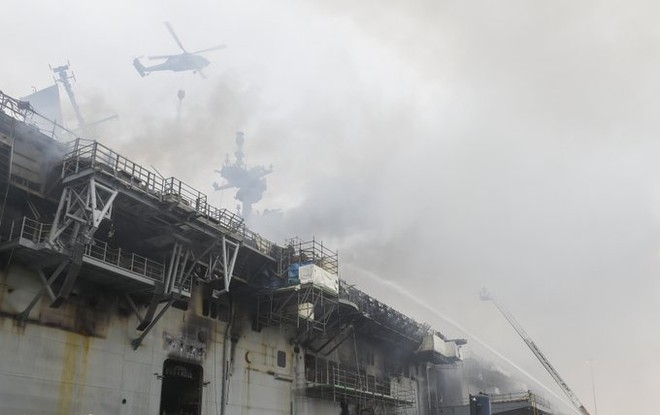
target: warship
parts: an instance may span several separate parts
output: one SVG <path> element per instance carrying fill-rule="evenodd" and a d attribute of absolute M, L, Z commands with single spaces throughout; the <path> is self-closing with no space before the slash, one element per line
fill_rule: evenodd
<path fill-rule="evenodd" d="M 0 349 L 0 414 L 171 414 L 190 415 L 213 414 L 547 414 L 553 410 L 530 391 L 497 396 L 478 393 L 494 386 L 484 381 L 484 366 L 468 370 L 461 351 L 467 340 L 447 338 L 441 331 L 403 314 L 350 283 L 350 275 L 339 277 L 338 253 L 317 240 L 290 239 L 278 245 L 250 229 L 240 215 L 211 205 L 206 195 L 177 178 L 163 176 L 94 140 L 62 134 L 63 127 L 47 122 L 28 102 L 0 93 Z"/>

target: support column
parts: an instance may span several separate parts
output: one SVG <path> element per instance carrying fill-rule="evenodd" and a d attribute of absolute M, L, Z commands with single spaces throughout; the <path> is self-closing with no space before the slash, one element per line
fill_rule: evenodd
<path fill-rule="evenodd" d="M 87 181 L 72 183 L 65 187 L 61 196 L 53 225 L 47 241 L 48 245 L 53 249 L 60 252 L 68 252 L 71 257 L 71 264 L 64 283 L 50 307 L 58 307 L 68 299 L 79 274 L 85 249 L 93 240 L 94 235 L 103 220 L 111 218 L 112 206 L 118 192 L 97 182 L 92 175 Z"/>
<path fill-rule="evenodd" d="M 61 262 L 55 270 L 46 281 L 43 270 L 37 270 L 44 285 L 41 290 L 38 292 L 30 303 L 17 317 L 20 325 L 24 325 L 28 318 L 31 311 L 38 302 L 41 297 L 44 293 L 48 293 L 50 296 L 54 297 L 51 287 L 52 284 L 58 277 L 69 263 L 70 262 L 67 260 Z"/>
<path fill-rule="evenodd" d="M 220 243 L 219 250 L 209 253 L 209 267 L 207 271 L 207 280 L 211 281 L 221 279 L 215 276 L 218 271 L 222 273 L 223 289 L 218 291 L 214 290 L 213 295 L 217 297 L 228 292 L 233 275 L 234 268 L 240 247 L 240 243 L 234 242 L 228 239 L 223 235 Z"/>
<path fill-rule="evenodd" d="M 61 196 L 54 222 L 49 235 L 48 241 L 52 248 L 61 251 L 73 245 L 78 238 L 82 237 L 85 246 L 90 243 L 101 222 L 105 219 L 111 220 L 112 206 L 118 192 L 97 182 L 94 177 L 90 177 L 87 181 L 71 184 L 65 187 Z"/>

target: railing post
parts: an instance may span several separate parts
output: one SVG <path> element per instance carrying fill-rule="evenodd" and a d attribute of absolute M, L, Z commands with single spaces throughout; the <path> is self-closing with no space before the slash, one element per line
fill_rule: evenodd
<path fill-rule="evenodd" d="M 98 145 L 95 141 L 92 145 L 91 162 L 91 166 L 93 169 L 96 165 L 96 161 L 97 145 Z"/>
<path fill-rule="evenodd" d="M 131 261 L 130 270 L 133 271 L 134 269 L 134 263 L 135 255 L 133 252 L 131 255 Z"/>
<path fill-rule="evenodd" d="M 120 266 L 121 258 L 121 247 L 118 248 L 117 264 L 118 268 Z"/>

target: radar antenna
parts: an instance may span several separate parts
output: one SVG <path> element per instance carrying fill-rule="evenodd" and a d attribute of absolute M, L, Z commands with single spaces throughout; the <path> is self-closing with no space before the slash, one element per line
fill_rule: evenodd
<path fill-rule="evenodd" d="M 243 132 L 236 132 L 236 139 L 237 149 L 234 154 L 236 160 L 232 163 L 228 156 L 221 170 L 215 170 L 228 182 L 220 186 L 217 182 L 212 184 L 216 191 L 232 188 L 237 188 L 235 198 L 241 202 L 241 214 L 247 223 L 249 221 L 252 211 L 252 205 L 261 200 L 267 188 L 265 176 L 273 171 L 272 167 L 257 166 L 248 168 L 244 161 L 243 145 L 245 140 Z"/>

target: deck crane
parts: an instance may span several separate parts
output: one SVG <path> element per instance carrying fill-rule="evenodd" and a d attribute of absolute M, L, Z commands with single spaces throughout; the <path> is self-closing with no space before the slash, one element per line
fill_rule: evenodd
<path fill-rule="evenodd" d="M 513 316 L 484 288 L 480 292 L 481 299 L 485 301 L 491 300 L 509 322 L 531 350 L 540 362 L 568 397 L 573 405 L 575 406 L 582 415 L 590 415 L 589 413 L 579 400 L 575 394 L 566 383 L 531 338 Z"/>

